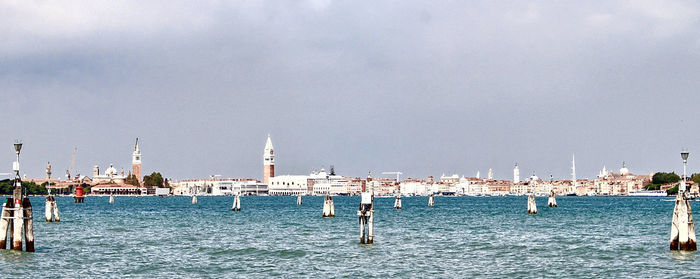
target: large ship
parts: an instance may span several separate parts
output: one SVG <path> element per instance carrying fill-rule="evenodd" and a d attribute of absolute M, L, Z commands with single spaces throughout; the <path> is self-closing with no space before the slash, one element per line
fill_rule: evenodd
<path fill-rule="evenodd" d="M 642 197 L 663 197 L 667 196 L 667 192 L 662 190 L 637 190 L 635 191 L 631 191 L 629 192 L 629 196 Z"/>

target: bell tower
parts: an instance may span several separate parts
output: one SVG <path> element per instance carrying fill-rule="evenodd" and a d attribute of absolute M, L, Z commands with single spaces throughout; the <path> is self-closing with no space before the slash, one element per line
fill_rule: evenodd
<path fill-rule="evenodd" d="M 141 154 L 140 149 L 138 143 L 138 138 L 136 138 L 136 142 L 132 156 L 132 172 L 136 177 L 138 179 L 139 183 L 142 183 L 141 168 Z"/>
<path fill-rule="evenodd" d="M 263 167 L 263 182 L 267 185 L 269 182 L 269 178 L 274 177 L 274 149 L 271 140 L 270 135 L 268 134 L 263 157 L 264 162 Z"/>

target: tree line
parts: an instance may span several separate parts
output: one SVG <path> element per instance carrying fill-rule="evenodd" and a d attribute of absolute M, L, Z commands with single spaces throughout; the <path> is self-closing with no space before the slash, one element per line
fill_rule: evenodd
<path fill-rule="evenodd" d="M 143 176 L 143 186 L 152 187 L 156 187 L 160 188 L 164 187 L 169 188 L 170 186 L 168 180 L 164 179 L 161 173 L 157 172 L 154 172 L 149 175 Z M 142 186 L 138 179 L 134 174 L 130 174 L 126 179 L 124 183 L 135 186 Z"/>
<path fill-rule="evenodd" d="M 46 183 L 39 185 L 33 182 L 24 182 L 23 180 L 22 185 L 23 189 L 27 192 L 24 192 L 29 195 L 46 195 L 48 192 L 46 188 Z M 8 179 L 0 180 L 0 195 L 12 195 L 14 188 L 14 180 Z"/>

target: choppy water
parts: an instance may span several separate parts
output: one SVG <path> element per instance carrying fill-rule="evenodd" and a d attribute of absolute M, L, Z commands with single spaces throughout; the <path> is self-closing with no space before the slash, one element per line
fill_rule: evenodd
<path fill-rule="evenodd" d="M 191 197 L 115 197 L 115 204 L 108 204 L 108 197 L 89 197 L 84 204 L 74 204 L 70 197 L 58 197 L 62 219 L 60 223 L 43 223 L 44 198 L 31 198 L 35 209 L 36 253 L 0 252 L 0 269 L 3 277 L 147 277 L 151 278 L 194 277 L 348 277 L 477 277 L 492 278 L 515 277 L 579 277 L 583 278 L 700 277 L 699 253 L 669 252 L 668 241 L 673 203 L 670 198 L 585 197 L 558 197 L 559 208 L 546 208 L 546 198 L 537 198 L 539 215 L 526 215 L 526 197 L 436 197 L 436 207 L 427 208 L 427 197 L 403 197 L 404 210 L 393 210 L 393 198 L 376 198 L 375 241 L 374 245 L 360 245 L 356 212 L 360 197 L 335 197 L 336 218 L 321 218 L 323 197 L 304 197 L 303 206 L 296 206 L 296 197 L 242 197 L 242 212 L 231 212 L 232 197 L 199 197 L 199 204 L 191 205 Z M 696 212 L 700 203 L 692 203 Z"/>

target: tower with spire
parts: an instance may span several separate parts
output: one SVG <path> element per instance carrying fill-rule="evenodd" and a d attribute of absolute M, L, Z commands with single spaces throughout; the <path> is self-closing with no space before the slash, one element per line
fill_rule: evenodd
<path fill-rule="evenodd" d="M 513 183 L 518 184 L 516 183 L 520 183 L 520 173 L 519 168 L 517 163 L 516 163 L 513 170 Z"/>
<path fill-rule="evenodd" d="M 270 177 L 274 177 L 274 150 L 269 133 L 267 139 L 265 146 L 263 157 L 263 182 L 268 185 Z"/>
<path fill-rule="evenodd" d="M 141 173 L 141 154 L 140 149 L 138 143 L 138 138 L 136 138 L 136 141 L 133 154 L 132 155 L 132 174 L 138 179 L 139 183 L 143 183 Z"/>

